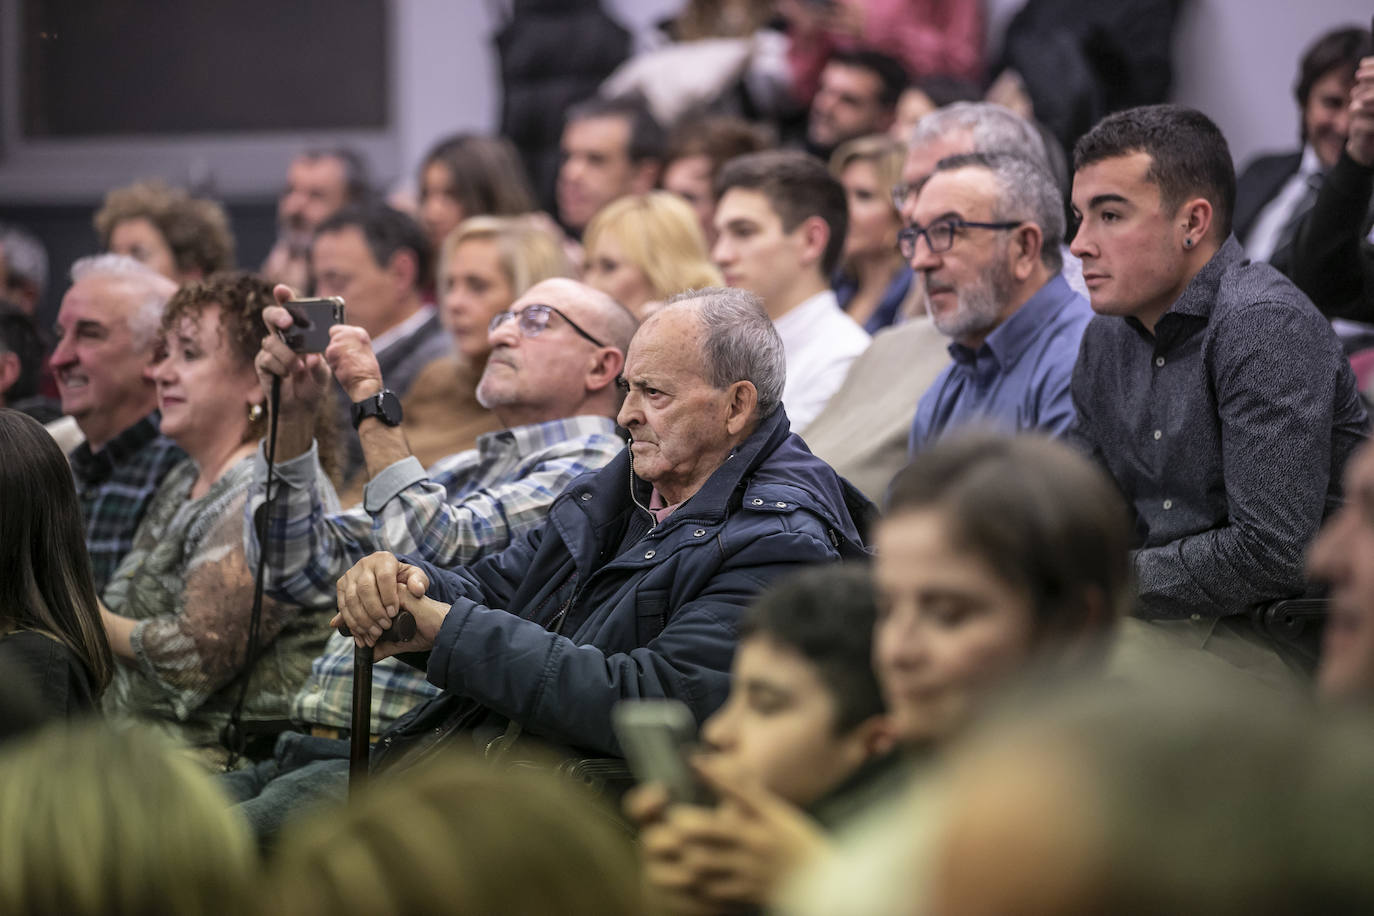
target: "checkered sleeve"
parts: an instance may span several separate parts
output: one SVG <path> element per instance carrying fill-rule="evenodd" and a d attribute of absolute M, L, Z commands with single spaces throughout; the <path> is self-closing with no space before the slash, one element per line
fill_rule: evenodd
<path fill-rule="evenodd" d="M 377 549 L 373 540 L 370 519 L 361 508 L 339 512 L 337 497 L 319 470 L 317 450 L 313 443 L 310 452 L 276 465 L 276 494 L 267 520 L 268 564 L 265 586 L 268 594 L 279 600 L 306 606 L 317 606 L 335 601 L 337 579 L 360 558 Z M 254 461 L 253 492 L 245 507 L 244 537 L 246 557 L 250 566 L 256 564 L 259 547 L 255 519 L 266 500 L 267 464 L 261 446 Z"/>
<path fill-rule="evenodd" d="M 604 466 L 622 445 L 614 436 L 599 433 L 563 440 L 528 457 L 514 473 L 505 473 L 477 488 L 465 487 L 460 499 L 451 499 L 460 482 L 442 463 L 432 468 L 428 477 L 412 478 L 403 486 L 384 489 L 381 474 L 370 486 L 364 504 L 373 515 L 373 541 L 393 553 L 418 557 L 442 568 L 465 565 L 485 553 L 502 549 L 517 536 L 543 522 L 553 501 L 575 477 Z"/>

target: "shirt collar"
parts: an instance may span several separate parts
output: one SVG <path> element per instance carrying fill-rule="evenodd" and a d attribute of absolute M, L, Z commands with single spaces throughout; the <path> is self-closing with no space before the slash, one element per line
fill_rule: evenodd
<path fill-rule="evenodd" d="M 806 329 L 814 316 L 825 312 L 831 307 L 838 309 L 837 299 L 832 289 L 826 288 L 803 301 L 774 321 L 775 327 L 784 340 L 789 332 L 795 333 Z"/>
<path fill-rule="evenodd" d="M 520 455 L 529 454 L 568 440 L 599 434 L 613 437 L 616 432 L 616 423 L 606 416 L 579 415 L 571 417 L 520 426 L 481 434 L 477 440 L 477 447 L 480 454 L 486 457 L 509 449 Z"/>
<path fill-rule="evenodd" d="M 375 354 L 379 354 L 392 345 L 417 331 L 436 311 L 435 306 L 426 304 L 422 306 L 408 318 L 372 339 L 372 348 Z"/>
<path fill-rule="evenodd" d="M 1321 175 L 1325 170 L 1314 148 L 1309 144 L 1304 144 L 1297 174 L 1305 178 L 1316 175 Z"/>
<path fill-rule="evenodd" d="M 956 342 L 949 345 L 950 355 L 960 364 L 972 364 L 985 349 L 991 354 L 998 366 L 1004 369 L 1016 363 L 1032 344 L 1044 326 L 1053 319 L 1074 294 L 1060 272 L 1056 273 L 1005 321 L 991 332 L 977 352 Z"/>
<path fill-rule="evenodd" d="M 1169 312 L 1200 317 L 1205 319 L 1210 317 L 1220 286 L 1223 275 L 1233 266 L 1246 260 L 1245 252 L 1233 233 L 1188 284 Z"/>
<path fill-rule="evenodd" d="M 77 477 L 89 483 L 95 483 L 108 477 L 117 465 L 126 460 L 160 435 L 159 427 L 160 413 L 153 411 L 120 433 L 97 452 L 92 452 L 88 441 L 83 441 L 70 455 L 73 470 Z"/>

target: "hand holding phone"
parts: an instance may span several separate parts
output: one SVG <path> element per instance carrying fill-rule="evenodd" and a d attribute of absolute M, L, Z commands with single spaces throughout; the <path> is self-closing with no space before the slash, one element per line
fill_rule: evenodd
<path fill-rule="evenodd" d="M 344 300 L 338 296 L 328 298 L 294 299 L 281 304 L 293 317 L 293 326 L 285 330 L 275 329 L 279 338 L 296 353 L 321 353 L 328 347 L 330 340 L 330 330 L 335 324 L 345 324 Z"/>
<path fill-rule="evenodd" d="M 617 704 L 612 711 L 612 724 L 631 771 L 639 782 L 656 782 L 665 785 L 674 803 L 711 804 L 710 794 L 695 775 L 689 763 L 690 755 L 695 747 L 697 729 L 695 719 L 686 705 L 676 700 L 626 700 Z"/>

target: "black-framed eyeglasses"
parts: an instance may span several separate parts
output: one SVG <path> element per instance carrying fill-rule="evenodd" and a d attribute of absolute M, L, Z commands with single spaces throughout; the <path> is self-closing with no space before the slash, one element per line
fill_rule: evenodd
<path fill-rule="evenodd" d="M 528 305 L 519 311 L 505 310 L 495 315 L 489 325 L 489 332 L 493 332 L 501 325 L 512 318 L 517 319 L 517 326 L 523 335 L 530 338 L 536 337 L 547 328 L 551 314 L 556 314 L 561 318 L 578 334 L 598 347 L 607 346 L 582 328 L 564 313 L 552 305 L 535 303 Z"/>
<path fill-rule="evenodd" d="M 923 235 L 932 253 L 939 253 L 950 250 L 959 231 L 968 228 L 995 230 L 1008 230 L 1022 225 L 1024 221 L 980 222 L 951 218 L 933 221 L 929 226 L 922 227 L 917 224 L 912 224 L 898 232 L 898 246 L 903 257 L 910 259 L 915 256 L 918 241 Z"/>

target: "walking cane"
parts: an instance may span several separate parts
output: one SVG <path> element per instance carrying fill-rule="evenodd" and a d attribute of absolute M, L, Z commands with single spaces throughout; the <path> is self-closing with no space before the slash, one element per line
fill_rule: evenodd
<path fill-rule="evenodd" d="M 349 796 L 354 798 L 365 782 L 368 774 L 371 732 L 371 701 L 374 655 L 374 647 L 369 645 L 355 646 L 351 714 L 349 769 Z M 392 626 L 379 636 L 379 642 L 405 642 L 414 637 L 416 630 L 415 617 L 408 611 L 403 610 L 392 620 Z M 342 622 L 337 629 L 342 636 L 351 637 L 351 631 Z"/>

